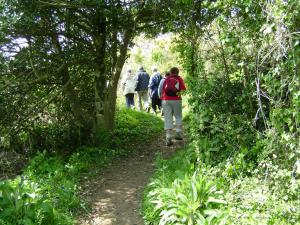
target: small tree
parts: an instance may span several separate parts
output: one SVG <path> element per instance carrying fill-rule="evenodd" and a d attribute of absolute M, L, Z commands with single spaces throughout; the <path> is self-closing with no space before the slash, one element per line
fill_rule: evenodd
<path fill-rule="evenodd" d="M 168 1 L 163 3 L 159 1 L 96 1 L 92 0 L 86 1 L 73 0 L 67 1 L 37 1 L 3 0 L 0 9 L 1 31 L 0 39 L 1 47 L 1 79 L 2 83 L 1 90 L 2 101 L 1 106 L 1 128 L 4 133 L 19 134 L 21 130 L 28 129 L 47 117 L 49 121 L 63 123 L 71 123 L 90 131 L 95 131 L 99 128 L 111 130 L 114 126 L 117 86 L 121 71 L 127 56 L 127 50 L 135 36 L 142 32 L 156 34 L 161 31 L 160 24 L 168 18 Z"/>

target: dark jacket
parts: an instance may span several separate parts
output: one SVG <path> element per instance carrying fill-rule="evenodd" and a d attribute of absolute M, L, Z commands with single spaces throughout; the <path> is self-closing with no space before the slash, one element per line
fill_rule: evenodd
<path fill-rule="evenodd" d="M 160 81 L 162 78 L 162 76 L 158 73 L 153 74 L 150 78 L 149 85 L 149 87 L 148 85 L 149 89 L 149 93 L 151 98 L 159 98 L 158 95 L 158 87 L 160 83 Z"/>
<path fill-rule="evenodd" d="M 139 70 L 136 76 L 137 81 L 137 85 L 135 90 L 137 91 L 141 91 L 146 90 L 148 89 L 149 81 L 150 78 L 147 72 L 143 70 Z"/>

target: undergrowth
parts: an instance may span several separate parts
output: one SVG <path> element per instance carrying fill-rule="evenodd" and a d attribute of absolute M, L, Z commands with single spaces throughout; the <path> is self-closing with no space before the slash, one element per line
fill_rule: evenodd
<path fill-rule="evenodd" d="M 8 180 L 0 182 L 0 225 L 59 225 L 57 224 L 66 225 L 74 223 L 74 214 L 77 210 L 84 209 L 84 202 L 80 199 L 78 195 L 80 180 L 82 175 L 92 173 L 96 168 L 100 169 L 117 157 L 128 154 L 134 150 L 136 144 L 150 140 L 161 132 L 162 123 L 160 119 L 151 115 L 130 110 L 122 109 L 118 111 L 116 127 L 114 133 L 99 132 L 97 137 L 99 142 L 97 146 L 83 147 L 79 148 L 71 155 L 67 159 L 42 151 L 33 158 L 21 176 L 19 176 L 12 180 Z"/>
<path fill-rule="evenodd" d="M 209 173 L 205 173 L 208 169 L 204 163 L 200 167 L 196 161 L 195 152 L 185 149 L 176 154 L 171 160 L 165 160 L 158 156 L 156 164 L 157 168 L 156 172 L 151 181 L 145 190 L 143 205 L 144 220 L 146 225 L 185 224 L 191 225 L 196 224 L 212 224 L 223 223 L 226 219 L 228 215 L 224 208 L 228 204 L 225 200 L 223 191 L 220 188 L 214 177 L 211 177 Z"/>
<path fill-rule="evenodd" d="M 194 146 L 191 144 L 187 148 L 180 151 L 170 160 L 164 160 L 158 156 L 156 167 L 158 169 L 145 190 L 143 206 L 143 214 L 146 225 L 190 225 L 215 224 L 300 224 L 300 200 L 299 196 L 300 188 L 300 180 L 293 177 L 292 172 L 286 169 L 282 169 L 275 165 L 269 165 L 261 163 L 255 168 L 252 161 L 246 161 L 247 152 L 242 153 L 238 153 L 219 163 L 214 165 L 209 162 L 204 162 L 201 158 L 208 157 L 203 153 L 196 153 Z"/>
<path fill-rule="evenodd" d="M 299 28 L 299 1 L 290 1 L 217 1 L 216 16 L 210 22 L 199 9 L 199 18 L 203 19 L 203 26 L 195 26 L 194 20 L 190 23 L 186 23 L 181 36 L 186 38 L 177 40 L 176 50 L 179 54 L 179 60 L 186 74 L 187 92 L 189 99 L 188 127 L 189 147 L 176 157 L 178 167 L 174 167 L 175 159 L 158 166 L 158 170 L 145 194 L 145 206 L 144 217 L 148 224 L 244 224 L 271 225 L 300 224 L 300 125 L 300 91 L 299 69 L 300 61 Z M 213 185 L 224 192 L 223 197 L 227 204 L 219 204 L 215 207 L 207 205 L 207 208 L 223 212 L 216 215 L 215 221 L 209 219 L 200 203 L 206 199 L 198 200 L 195 207 L 192 187 L 204 182 Z M 205 4 L 213 1 L 203 1 L 201 7 L 211 13 L 207 13 L 208 17 L 214 14 L 210 4 L 205 8 Z M 169 221 L 162 219 L 169 213 Z M 179 183 L 182 193 L 177 192 Z M 215 195 L 206 190 L 207 195 Z M 219 11 L 220 7 L 225 11 Z M 164 178 L 165 182 L 159 182 Z"/>

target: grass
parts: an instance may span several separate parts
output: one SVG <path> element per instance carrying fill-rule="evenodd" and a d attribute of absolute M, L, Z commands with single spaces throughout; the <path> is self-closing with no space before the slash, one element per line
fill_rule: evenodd
<path fill-rule="evenodd" d="M 147 143 L 162 132 L 162 122 L 159 118 L 149 114 L 138 112 L 132 110 L 120 109 L 117 113 L 117 119 L 115 131 L 111 133 L 99 132 L 98 135 L 101 145 L 90 147 L 82 147 L 78 149 L 67 159 L 62 159 L 55 155 L 50 155 L 45 152 L 39 153 L 32 159 L 22 175 L 12 180 L 7 180 L 0 183 L 0 225 L 29 225 L 44 224 L 50 225 L 55 224 L 68 225 L 74 223 L 74 216 L 77 211 L 85 208 L 84 203 L 78 194 L 80 182 L 83 176 L 94 173 L 110 163 L 113 159 L 129 154 L 135 150 L 137 145 L 141 143 Z"/>

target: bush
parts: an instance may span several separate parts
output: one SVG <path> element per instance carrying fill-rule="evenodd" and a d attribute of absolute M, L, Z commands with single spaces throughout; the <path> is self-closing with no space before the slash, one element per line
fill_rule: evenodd
<path fill-rule="evenodd" d="M 218 189 L 214 181 L 204 174 L 202 169 L 191 162 L 195 162 L 195 155 L 189 150 L 183 150 L 169 161 L 159 158 L 157 163 L 158 167 L 157 171 L 147 188 L 145 192 L 143 211 L 146 224 L 207 224 L 220 224 L 226 221 L 227 213 L 222 209 L 226 202 L 223 196 L 223 192 Z M 204 163 L 202 166 L 205 167 Z"/>
<path fill-rule="evenodd" d="M 39 224 L 48 225 L 63 224 L 61 225 L 73 224 L 69 213 L 58 208 L 54 207 L 54 203 L 49 197 L 41 184 L 36 183 L 31 180 L 27 178 L 21 177 L 17 177 L 14 181 L 10 181 L 0 182 L 0 224 L 4 224 L 29 225 L 34 225 Z"/>
<path fill-rule="evenodd" d="M 102 168 L 114 159 L 115 157 L 127 154 L 135 149 L 137 143 L 148 141 L 159 134 L 162 130 L 162 121 L 154 116 L 129 110 L 122 109 L 118 111 L 116 130 L 112 133 L 102 133 L 103 135 L 99 146 L 87 146 L 78 148 L 67 158 L 62 158 L 62 156 L 52 153 L 57 152 L 54 148 L 51 154 L 46 151 L 37 154 L 31 159 L 29 164 L 22 175 L 13 180 L 0 182 L 0 224 L 19 225 L 34 225 L 38 224 L 45 225 L 60 225 L 74 224 L 73 215 L 83 204 L 78 195 L 80 178 L 84 173 Z M 60 132 L 55 132 L 54 139 L 49 143 L 53 148 L 52 141 L 61 134 Z"/>
<path fill-rule="evenodd" d="M 50 153 L 63 153 L 65 154 L 70 152 L 75 149 L 81 145 L 86 144 L 86 140 L 83 140 L 84 133 L 81 128 L 75 125 L 53 124 L 43 124 L 39 125 L 36 125 L 29 133 L 27 142 L 29 143 L 30 150 L 32 154 L 36 153 L 36 152 L 41 150 L 46 150 Z"/>

